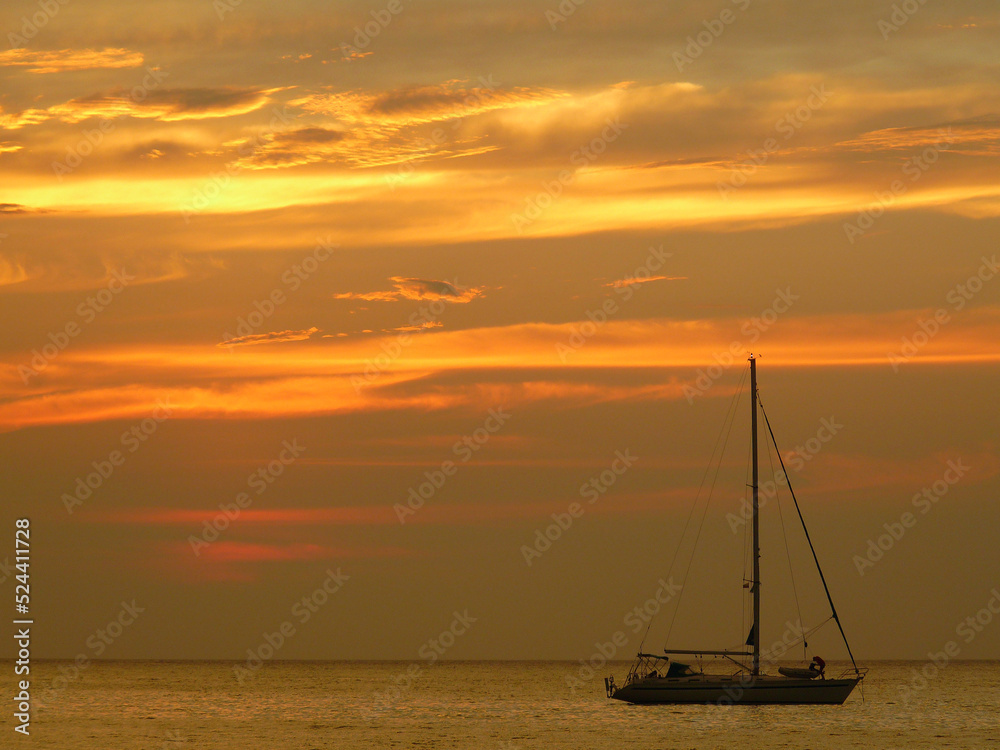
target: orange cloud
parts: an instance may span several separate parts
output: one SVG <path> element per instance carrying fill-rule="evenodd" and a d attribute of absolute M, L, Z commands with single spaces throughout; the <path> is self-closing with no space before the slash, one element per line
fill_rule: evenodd
<path fill-rule="evenodd" d="M 863 152 L 899 150 L 910 152 L 926 147 L 944 147 L 951 151 L 957 148 L 978 146 L 988 154 L 995 155 L 1000 152 L 1000 120 L 993 115 L 970 120 L 947 123 L 937 127 L 903 127 L 882 129 L 865 133 L 857 138 L 837 143 L 833 148 L 838 148 Z"/>
<path fill-rule="evenodd" d="M 253 334 L 226 340 L 216 345 L 220 347 L 231 347 L 307 340 L 320 329 L 313 327 L 303 330 L 287 330 L 279 332 L 272 332 L 261 334 Z"/>
<path fill-rule="evenodd" d="M 27 67 L 29 73 L 42 74 L 104 68 L 121 68 L 141 66 L 144 61 L 143 54 L 122 48 L 106 48 L 102 50 L 86 49 L 67 49 L 52 51 L 34 51 L 24 48 L 17 48 L 0 53 L 0 66 L 16 66 Z"/>
<path fill-rule="evenodd" d="M 406 325 L 391 329 L 386 329 L 386 332 L 418 332 L 436 328 L 443 327 L 442 321 L 428 320 L 414 325 Z"/>
<path fill-rule="evenodd" d="M 912 158 L 940 139 L 940 130 L 950 128 L 953 140 L 928 179 L 915 183 L 902 174 L 907 189 L 885 210 L 895 213 L 929 208 L 979 217 L 1000 215 L 1000 189 L 983 163 L 960 155 L 995 155 L 999 142 L 996 116 L 958 119 L 953 115 L 989 106 L 988 92 L 980 87 L 909 89 L 900 93 L 869 88 L 870 81 L 833 80 L 836 100 L 790 140 L 754 169 L 748 184 L 720 195 L 720 186 L 743 167 L 736 144 L 757 148 L 779 119 L 795 111 L 812 80 L 802 76 L 779 76 L 717 91 L 686 82 L 567 92 L 511 89 L 455 83 L 379 90 L 309 93 L 284 104 L 299 115 L 287 130 L 237 138 L 214 123 L 186 132 L 157 175 L 117 174 L 111 169 L 54 184 L 21 174 L 14 178 L 22 202 L 60 210 L 85 210 L 99 215 L 169 213 L 205 187 L 205 175 L 226 159 L 228 168 L 245 170 L 208 208 L 214 214 L 239 214 L 294 207 L 314 221 L 320 205 L 336 215 L 344 243 L 363 245 L 450 243 L 514 237 L 554 237 L 618 230 L 641 231 L 705 225 L 715 231 L 791 225 L 836 216 L 852 216 L 874 205 L 876 193 L 900 178 L 905 148 Z M 17 129 L 56 116 L 70 118 L 111 112 L 163 120 L 226 115 L 230 110 L 220 102 L 217 114 L 156 100 L 144 113 L 126 103 L 78 99 L 50 110 L 0 113 L 0 126 Z M 857 132 L 873 111 L 891 123 L 890 113 L 924 107 L 934 102 L 933 124 Z M 280 221 L 272 215 L 261 218 L 244 242 L 256 242 L 263 227 L 272 243 L 284 243 L 290 232 L 316 230 Z M 599 137 L 613 118 L 628 129 L 592 162 L 579 154 Z M 741 142 L 731 123 L 753 108 L 755 115 L 739 131 L 761 133 L 761 141 Z M 121 165 L 120 154 L 109 145 L 108 158 L 89 162 Z M 230 102 L 233 112 L 258 105 L 252 92 L 248 101 Z M 29 142 L 18 159 L 39 158 Z M 951 108 L 939 106 L 950 94 L 959 98 Z M 699 133 L 695 146 L 680 133 Z M 80 134 L 70 133 L 66 145 L 71 147 Z M 279 169 L 314 164 L 315 169 Z M 463 166 L 452 157 L 471 157 Z"/>
<path fill-rule="evenodd" d="M 567 94 L 548 90 L 523 88 L 503 89 L 485 80 L 485 87 L 462 88 L 455 80 L 438 85 L 414 86 L 378 92 L 349 91 L 330 94 L 313 94 L 291 101 L 287 105 L 330 119 L 326 127 L 316 127 L 268 136 L 247 156 L 242 156 L 235 162 L 242 168 L 267 169 L 321 162 L 341 162 L 359 168 L 394 164 L 431 157 L 448 158 L 474 155 L 496 150 L 500 146 L 479 144 L 480 137 L 462 138 L 453 127 L 430 134 L 419 130 L 419 126 L 448 122 L 455 127 L 463 119 L 498 110 L 539 106 Z"/>
<path fill-rule="evenodd" d="M 334 299 L 355 299 L 369 301 L 429 300 L 443 300 L 455 303 L 467 303 L 483 294 L 485 287 L 462 287 L 447 281 L 400 277 L 389 277 L 396 289 L 387 291 L 377 291 L 361 293 L 350 292 L 334 294 Z M 397 330 L 415 330 L 414 326 Z"/>
<path fill-rule="evenodd" d="M 17 130 L 27 126 L 38 124 L 50 119 L 46 110 L 40 109 L 31 109 L 25 110 L 16 114 L 5 114 L 1 105 L 0 107 L 0 129 L 9 130 Z"/>
<path fill-rule="evenodd" d="M 400 126 L 439 122 L 468 117 L 496 110 L 542 105 L 569 95 L 564 91 L 518 87 L 505 89 L 484 80 L 487 86 L 464 88 L 452 82 L 435 85 L 411 86 L 380 92 L 353 91 L 331 94 L 313 94 L 289 103 L 312 113 L 332 115 L 345 122 Z"/>
<path fill-rule="evenodd" d="M 164 89 L 152 87 L 144 90 L 142 98 L 134 96 L 132 90 L 122 88 L 78 98 L 43 109 L 30 109 L 14 114 L 4 114 L 0 110 L 0 128 L 13 130 L 55 119 L 67 123 L 74 124 L 90 118 L 114 119 L 124 117 L 151 119 L 167 122 L 221 118 L 244 114 L 260 109 L 270 101 L 270 95 L 281 89 L 263 89 L 230 87 L 187 89 Z"/>
<path fill-rule="evenodd" d="M 408 409 L 477 409 L 484 403 L 549 403 L 567 406 L 605 401 L 685 398 L 684 386 L 697 377 L 697 369 L 716 364 L 719 355 L 731 352 L 733 367 L 740 365 L 756 329 L 744 319 L 705 320 L 611 320 L 597 330 L 582 322 L 520 325 L 427 333 L 400 345 L 396 335 L 385 335 L 384 345 L 399 344 L 398 356 L 389 358 L 377 337 L 321 338 L 276 357 L 265 347 L 244 347 L 238 357 L 205 345 L 66 350 L 26 387 L 18 371 L 25 356 L 9 357 L 0 375 L 0 431 L 32 425 L 144 418 L 161 398 L 176 404 L 175 418 L 253 418 Z M 905 337 L 919 330 L 917 321 L 932 316 L 934 311 L 904 311 L 870 315 L 834 315 L 787 317 L 766 332 L 766 344 L 752 347 L 765 352 L 769 367 L 822 366 L 875 366 L 890 369 Z M 927 364 L 999 362 L 995 341 L 1000 339 L 1000 307 L 964 310 L 900 368 Z M 552 374 L 566 368 L 589 368 L 598 371 L 634 365 L 668 368 L 675 374 L 659 385 L 613 386 L 596 377 L 589 383 Z M 487 373 L 512 368 L 539 373 L 513 381 L 490 378 Z M 433 379 L 440 373 L 471 373 L 454 382 L 442 383 Z M 727 392 L 720 386 L 709 391 L 714 396 Z"/>
<path fill-rule="evenodd" d="M 651 276 L 647 277 L 630 277 L 603 284 L 606 287 L 620 288 L 650 282 L 664 280 L 685 280 L 689 277 L 683 276 Z"/>
<path fill-rule="evenodd" d="M 77 99 L 49 108 L 47 113 L 69 123 L 75 123 L 91 117 L 100 117 L 109 119 L 126 116 L 159 120 L 165 122 L 227 117 L 249 113 L 265 106 L 276 89 L 265 90 L 252 88 L 222 87 L 216 88 L 182 89 L 150 89 L 140 102 L 124 89 Z"/>

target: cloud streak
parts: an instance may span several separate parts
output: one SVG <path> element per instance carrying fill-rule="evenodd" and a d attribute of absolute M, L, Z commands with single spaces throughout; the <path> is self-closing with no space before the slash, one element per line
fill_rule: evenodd
<path fill-rule="evenodd" d="M 0 53 L 0 66 L 25 67 L 29 73 L 42 74 L 108 68 L 125 68 L 142 66 L 144 58 L 141 53 L 122 48 L 106 48 L 101 50 L 89 49 L 67 49 L 52 51 L 34 51 L 23 48 L 16 48 Z"/>
<path fill-rule="evenodd" d="M 659 276 L 637 277 L 627 277 L 622 279 L 618 279 L 602 285 L 602 286 L 614 288 L 621 288 L 650 282 L 661 281 L 670 281 L 685 280 L 689 277 L 683 276 L 669 276 L 657 275 Z"/>
<path fill-rule="evenodd" d="M 167 89 L 156 88 L 144 89 L 144 95 L 139 99 L 128 89 L 120 88 L 75 99 L 43 109 L 29 109 L 13 114 L 4 114 L 0 110 L 0 128 L 15 130 L 55 120 L 70 124 L 76 124 L 92 118 L 113 119 L 129 117 L 139 119 L 157 120 L 164 123 L 232 117 L 256 111 L 267 104 L 275 89 L 266 90 L 250 88 L 220 87 L 214 88 Z"/>
<path fill-rule="evenodd" d="M 522 110 L 543 105 L 569 94 L 564 92 L 524 87 L 504 88 L 496 86 L 464 87 L 453 81 L 435 85 L 414 86 L 378 91 L 351 91 L 307 95 L 290 101 L 287 106 L 301 109 L 308 115 L 323 118 L 323 125 L 270 136 L 248 156 L 241 156 L 237 163 L 242 167 L 254 169 L 289 167 L 319 162 L 330 162 L 356 168 L 382 166 L 429 158 L 450 158 L 486 153 L 498 149 L 500 145 L 482 143 L 482 138 L 463 136 L 458 128 L 463 121 L 500 110 Z M 428 130 L 433 125 L 448 125 L 436 130 Z"/>
<path fill-rule="evenodd" d="M 260 334 L 253 334 L 221 341 L 217 346 L 227 348 L 238 346 L 245 346 L 300 341 L 307 340 L 315 333 L 319 332 L 320 328 L 312 327 L 308 329 L 296 330 L 287 330 L 279 332 L 271 332 Z"/>
<path fill-rule="evenodd" d="M 351 381 L 372 365 L 373 337 L 319 339 L 317 345 L 298 349 L 293 356 L 275 356 L 265 347 L 249 347 L 237 360 L 213 347 L 131 347 L 114 350 L 68 351 L 46 370 L 44 381 L 26 389 L 16 369 L 21 360 L 9 360 L 0 373 L 0 430 L 7 431 L 29 426 L 144 418 L 159 399 L 170 397 L 176 419 L 267 418 L 409 410 L 428 411 L 478 409 L 483 403 L 546 404 L 562 408 L 613 401 L 679 400 L 685 398 L 684 386 L 695 381 L 697 368 L 714 364 L 719 353 L 728 351 L 746 321 L 736 319 L 662 320 L 613 320 L 568 359 L 557 377 L 550 372 L 560 361 L 555 349 L 578 332 L 578 324 L 530 324 L 454 331 L 416 337 L 407 350 L 377 382 L 359 393 Z M 928 310 L 866 315 L 831 315 L 787 318 L 768 337 L 768 362 L 775 367 L 837 367 L 874 366 L 889 369 L 888 353 L 898 350 L 901 336 Z M 1000 363 L 994 343 L 1000 336 L 1000 309 L 993 306 L 968 310 L 947 327 L 913 360 L 913 365 Z M 600 376 L 584 383 L 571 375 L 572 371 L 606 373 L 638 363 L 670 370 L 675 377 L 654 385 L 613 385 Z M 436 380 L 442 373 L 453 373 L 453 382 Z M 518 372 L 514 380 L 499 377 L 503 372 Z M 722 387 L 710 390 L 712 396 L 727 395 Z M 385 334 L 385 342 L 390 348 L 396 336 Z"/>
<path fill-rule="evenodd" d="M 485 287 L 462 287 L 447 281 L 404 277 L 389 277 L 395 289 L 366 292 L 353 292 L 337 293 L 333 295 L 334 299 L 342 299 L 391 302 L 403 300 L 428 301 L 442 300 L 453 303 L 467 303 L 484 295 Z"/>

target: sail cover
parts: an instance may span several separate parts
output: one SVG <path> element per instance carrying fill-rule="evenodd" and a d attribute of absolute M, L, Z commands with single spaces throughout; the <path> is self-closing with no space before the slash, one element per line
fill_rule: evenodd
<path fill-rule="evenodd" d="M 680 677 L 689 674 L 693 674 L 693 670 L 691 669 L 690 665 L 675 661 L 671 661 L 667 669 L 666 677 Z"/>

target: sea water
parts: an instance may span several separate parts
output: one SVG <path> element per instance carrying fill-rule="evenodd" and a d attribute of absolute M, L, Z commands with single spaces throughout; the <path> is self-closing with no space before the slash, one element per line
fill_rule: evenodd
<path fill-rule="evenodd" d="M 239 673 L 230 662 L 92 662 L 74 673 L 71 662 L 45 662 L 32 664 L 32 692 L 44 705 L 35 706 L 28 739 L 16 733 L 10 709 L 5 711 L 0 747 L 112 750 L 310 748 L 483 748 L 487 750 L 667 748 L 1000 748 L 1000 662 L 951 662 L 939 669 L 922 662 L 875 662 L 863 683 L 842 706 L 635 706 L 607 699 L 602 674 L 579 686 L 579 664 L 563 662 L 457 662 L 436 664 L 396 662 L 270 662 L 251 674 Z M 628 664 L 607 667 L 622 681 Z"/>

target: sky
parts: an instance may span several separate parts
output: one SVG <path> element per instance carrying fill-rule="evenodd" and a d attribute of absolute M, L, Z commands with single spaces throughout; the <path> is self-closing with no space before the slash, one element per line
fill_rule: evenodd
<path fill-rule="evenodd" d="M 286 622 L 292 626 L 273 659 L 426 659 L 426 646 L 451 629 L 442 659 L 588 659 L 607 642 L 625 659 L 639 648 L 726 648 L 746 639 L 747 356 L 757 355 L 760 394 L 856 657 L 925 659 L 955 640 L 962 658 L 1000 658 L 1000 630 L 988 608 L 1000 586 L 997 521 L 1000 348 L 998 10 L 994 2 L 783 1 L 407 1 L 10 1 L 0 12 L 0 452 L 4 492 L 0 528 L 31 519 L 31 603 L 36 657 L 248 659 Z M 763 643 L 778 643 L 791 624 L 819 625 L 829 614 L 786 492 L 762 507 Z M 831 659 L 845 655 L 829 622 L 809 642 Z M 14 597 L 13 544 L 4 545 L 0 589 Z M 761 442 L 761 482 L 773 479 L 778 459 Z M 719 437 L 729 449 L 707 474 Z"/>

